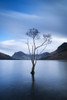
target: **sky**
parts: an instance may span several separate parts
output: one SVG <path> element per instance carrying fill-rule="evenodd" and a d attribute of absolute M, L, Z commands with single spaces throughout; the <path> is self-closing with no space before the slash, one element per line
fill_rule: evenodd
<path fill-rule="evenodd" d="M 34 28 L 38 29 L 40 33 L 40 35 L 45 34 L 51 34 L 52 38 L 52 43 L 48 45 L 44 52 L 51 52 L 57 49 L 57 47 L 63 43 L 63 42 L 67 42 L 67 0 L 0 0 L 0 52 L 2 52 L 11 55 L 15 52 L 22 51 L 26 53 L 28 53 L 26 42 L 28 38 L 25 33 L 29 30 L 29 29 Z M 37 41 L 38 46 L 41 42 L 41 39 L 38 43 Z M 30 39 L 29 37 L 29 41 L 33 41 Z"/>

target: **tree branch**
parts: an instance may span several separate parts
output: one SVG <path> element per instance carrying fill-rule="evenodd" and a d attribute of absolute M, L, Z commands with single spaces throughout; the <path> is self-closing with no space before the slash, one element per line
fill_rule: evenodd
<path fill-rule="evenodd" d="M 43 43 L 35 48 L 36 49 L 40 48 L 41 47 L 46 43 L 47 39 L 43 42 Z"/>
<path fill-rule="evenodd" d="M 36 58 L 35 61 L 35 65 L 36 67 L 37 60 Z M 37 51 L 37 56 L 38 54 L 38 49 Z"/>
<path fill-rule="evenodd" d="M 28 49 L 30 56 L 32 64 L 33 64 L 32 57 L 30 50 L 28 39 L 27 41 L 27 42 Z"/>

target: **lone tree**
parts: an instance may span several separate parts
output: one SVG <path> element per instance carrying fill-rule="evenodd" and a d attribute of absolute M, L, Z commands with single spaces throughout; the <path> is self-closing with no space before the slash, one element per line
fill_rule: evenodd
<path fill-rule="evenodd" d="M 32 63 L 32 70 L 31 70 L 31 74 L 34 75 L 35 72 L 34 71 L 38 59 L 36 58 L 36 53 L 38 55 L 41 54 L 45 50 L 46 46 L 51 43 L 51 35 L 48 34 L 48 35 L 46 35 L 44 34 L 42 35 L 43 40 L 42 43 L 40 45 L 36 45 L 37 40 L 41 38 L 39 37 L 39 31 L 37 29 L 34 28 L 33 29 L 29 29 L 29 31 L 25 34 L 32 38 L 32 45 L 29 43 L 29 40 L 27 40 L 28 51 L 29 50 L 30 58 Z M 38 52 L 38 50 L 39 48 L 43 47 L 41 51 L 39 50 L 40 52 Z M 31 46 L 31 48 L 30 47 Z M 32 48 L 32 49 L 31 49 Z"/>

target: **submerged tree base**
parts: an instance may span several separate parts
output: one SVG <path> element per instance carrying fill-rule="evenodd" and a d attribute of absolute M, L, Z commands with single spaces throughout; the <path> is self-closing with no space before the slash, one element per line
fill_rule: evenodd
<path fill-rule="evenodd" d="M 31 69 L 31 74 L 34 75 L 35 73 L 34 68 L 35 70 L 35 66 L 33 62 L 32 71 Z"/>
<path fill-rule="evenodd" d="M 34 75 L 36 73 L 33 71 L 31 71 L 31 74 Z"/>

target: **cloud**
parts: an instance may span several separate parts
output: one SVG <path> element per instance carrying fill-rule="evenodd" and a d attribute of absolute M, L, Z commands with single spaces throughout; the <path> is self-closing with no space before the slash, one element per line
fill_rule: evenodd
<path fill-rule="evenodd" d="M 45 18 L 43 22 L 44 23 L 46 24 L 42 24 L 45 26 L 43 27 L 45 31 L 46 30 L 53 32 L 53 34 L 61 37 L 63 36 L 63 37 L 67 36 L 67 30 L 66 26 L 67 22 L 67 1 L 65 0 L 49 0 L 51 1 L 47 0 L 42 0 L 42 2 L 40 2 L 40 4 L 38 8 L 40 9 L 36 9 L 35 13 L 36 11 L 36 14 L 44 16 L 44 19 L 46 16 L 46 20 Z"/>
<path fill-rule="evenodd" d="M 28 29 L 32 27 L 35 27 L 36 26 L 36 22 L 35 24 L 34 19 L 35 21 L 40 19 L 39 16 L 26 14 L 12 11 L 8 11 L 0 13 L 0 28 L 2 28 L 2 29 L 10 34 L 17 36 L 18 36 L 20 37 L 18 38 L 23 37 L 27 30 Z"/>
<path fill-rule="evenodd" d="M 21 41 L 17 40 L 19 41 L 11 40 L 6 40 L 8 41 L 4 41 L 0 42 L 0 51 L 11 55 L 15 52 L 20 51 L 21 51 L 27 52 L 26 48 L 27 50 L 26 46 L 27 47 L 25 43 L 24 43 L 20 40 Z"/>
<path fill-rule="evenodd" d="M 41 15 L 35 14 L 27 14 L 14 11 L 6 11 L 0 12 L 0 28 L 4 30 L 4 32 L 14 35 L 19 38 L 23 38 L 26 36 L 24 36 L 28 29 L 33 28 L 33 27 L 39 29 L 39 30 L 41 33 L 52 32 L 50 33 L 54 36 L 59 36 L 63 37 L 61 36 L 65 37 L 67 36 L 66 33 L 67 32 L 66 23 L 67 21 L 64 16 L 59 16 L 57 13 L 56 15 L 51 12 L 52 10 L 50 12 L 48 11 Z"/>
<path fill-rule="evenodd" d="M 16 52 L 21 51 L 27 53 L 28 53 L 27 43 L 26 45 L 27 40 L 25 39 L 21 39 L 23 40 L 16 40 L 18 41 L 14 40 L 9 40 L 0 42 L 0 52 L 3 52 L 7 54 L 12 55 Z M 44 52 L 51 52 L 57 49 L 58 46 L 64 42 L 67 42 L 67 38 L 63 38 L 53 37 L 52 43 L 48 45 Z M 37 41 L 36 44 L 36 45 L 40 45 L 41 43 L 41 41 Z M 32 40 L 30 40 L 29 44 L 30 42 L 30 48 L 32 51 L 31 46 Z M 40 53 L 40 50 L 43 48 L 40 48 L 39 51 Z"/>
<path fill-rule="evenodd" d="M 17 5 L 19 7 L 20 7 L 21 4 L 21 9 L 24 8 L 22 13 L 18 7 L 18 9 L 14 10 L 13 9 L 14 9 L 12 5 L 11 4 L 12 9 L 10 11 L 9 7 L 7 7 L 8 9 L 6 10 L 6 5 L 8 6 L 7 1 L 5 4 L 5 11 L 4 9 L 0 9 L 0 37 L 2 33 L 2 30 L 4 34 L 6 33 L 10 35 L 10 33 L 13 37 L 14 36 L 13 40 L 10 40 L 10 39 L 6 41 L 0 42 L 0 50 L 10 54 L 14 54 L 12 53 L 20 50 L 27 52 L 27 50 L 26 50 L 24 42 L 22 44 L 22 41 L 26 41 L 27 38 L 25 34 L 26 33 L 28 29 L 33 28 L 37 28 L 42 34 L 46 33 L 50 33 L 51 34 L 53 38 L 52 41 L 53 41 L 52 44 L 49 45 L 46 49 L 46 51 L 50 51 L 50 52 L 54 50 L 61 44 L 64 42 L 67 42 L 67 25 L 66 27 L 67 23 L 67 1 L 65 0 L 34 0 L 34 2 L 33 2 L 30 0 L 29 0 L 27 4 L 26 5 L 27 0 L 21 0 L 24 1 L 24 4 L 20 3 L 22 4 L 19 3 L 19 6 L 17 4 L 16 7 L 17 9 Z M 7 35 L 6 38 L 7 40 Z M 22 39 L 21 41 L 20 39 L 21 39 Z"/>

